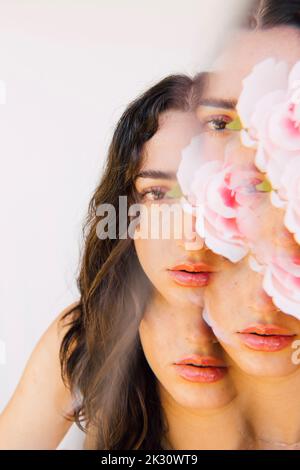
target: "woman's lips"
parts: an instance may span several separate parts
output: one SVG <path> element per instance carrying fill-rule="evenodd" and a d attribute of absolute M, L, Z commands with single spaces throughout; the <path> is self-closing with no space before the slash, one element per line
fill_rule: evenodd
<path fill-rule="evenodd" d="M 175 271 L 171 270 L 173 271 L 169 271 L 170 275 L 176 283 L 182 286 L 193 287 L 203 287 L 207 285 L 208 285 L 209 279 L 209 273 L 205 272 L 193 273 L 181 271 Z"/>
<path fill-rule="evenodd" d="M 227 367 L 219 360 L 213 357 L 204 357 L 197 355 L 193 355 L 179 361 L 174 364 L 175 369 L 180 376 L 192 382 L 205 383 L 210 383 L 215 382 L 223 378 L 227 371 Z"/>
<path fill-rule="evenodd" d="M 182 264 L 175 266 L 168 271 L 173 280 L 178 284 L 182 286 L 193 287 L 203 287 L 207 285 L 209 281 L 211 272 L 214 272 L 213 268 L 203 263 L 197 264 Z"/>
<path fill-rule="evenodd" d="M 270 325 L 256 324 L 250 326 L 243 330 L 238 332 L 241 340 L 244 344 L 250 348 L 258 351 L 273 352 L 279 351 L 290 345 L 296 335 L 292 333 L 288 330 L 275 325 Z"/>

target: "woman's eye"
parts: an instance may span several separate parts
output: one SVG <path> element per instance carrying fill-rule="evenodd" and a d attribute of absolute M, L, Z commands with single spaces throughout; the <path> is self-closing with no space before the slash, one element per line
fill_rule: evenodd
<path fill-rule="evenodd" d="M 213 118 L 206 121 L 205 125 L 208 130 L 217 131 L 217 132 L 226 130 L 226 126 L 233 120 L 230 118 L 227 119 L 223 118 Z"/>
<path fill-rule="evenodd" d="M 140 193 L 140 195 L 143 200 L 154 201 L 160 200 L 164 198 L 167 192 L 167 189 L 157 188 L 150 188 L 146 190 L 145 190 Z"/>

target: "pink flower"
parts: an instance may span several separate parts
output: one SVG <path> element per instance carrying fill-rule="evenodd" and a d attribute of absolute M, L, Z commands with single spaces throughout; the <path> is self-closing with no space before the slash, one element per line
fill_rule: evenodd
<path fill-rule="evenodd" d="M 177 173 L 177 177 L 181 190 L 185 197 L 185 202 L 189 201 L 191 204 L 195 204 L 195 200 L 194 195 L 192 189 L 192 184 L 195 177 L 196 171 L 203 167 L 202 165 L 210 161 L 216 161 L 216 157 L 209 154 L 206 148 L 206 140 L 204 135 L 201 134 L 192 138 L 190 143 L 187 147 L 183 149 L 182 153 L 182 157 Z M 222 154 L 220 162 L 224 156 Z"/>
<path fill-rule="evenodd" d="M 283 62 L 278 62 L 270 58 L 260 63 L 254 67 L 252 72 L 243 82 L 243 90 L 240 96 L 237 107 L 241 120 L 248 133 L 242 132 L 242 141 L 247 146 L 257 147 L 255 162 L 260 171 L 265 172 L 274 189 L 280 189 L 280 177 L 286 166 L 295 156 L 300 155 L 300 62 L 296 63 L 289 74 L 287 65 Z"/>
<path fill-rule="evenodd" d="M 243 89 L 238 101 L 237 110 L 242 121 L 244 127 L 248 129 L 254 125 L 252 117 L 258 102 L 268 94 L 280 90 L 284 92 L 287 87 L 288 73 L 288 68 L 286 62 L 276 62 L 274 58 L 269 58 L 254 66 L 252 72 L 243 81 Z"/>
<path fill-rule="evenodd" d="M 300 156 L 295 158 L 287 165 L 283 174 L 280 180 L 280 189 L 279 193 L 281 200 L 286 201 L 286 210 L 284 218 L 284 223 L 286 227 L 294 236 L 296 242 L 300 244 Z"/>
<path fill-rule="evenodd" d="M 214 252 L 227 258 L 233 262 L 237 262 L 247 255 L 249 248 L 244 234 L 240 226 L 240 221 L 246 218 L 251 218 L 251 213 L 254 217 L 254 211 L 261 198 L 261 194 L 256 190 L 256 185 L 261 183 L 261 177 L 254 167 L 244 167 L 240 165 L 230 165 L 222 163 L 221 161 L 216 160 L 207 162 L 200 167 L 196 173 L 191 186 L 191 194 L 197 208 L 197 214 L 196 229 L 199 235 L 204 238 L 207 246 Z"/>
<path fill-rule="evenodd" d="M 274 256 L 270 263 L 265 267 L 263 282 L 263 287 L 265 291 L 272 299 L 274 304 L 283 312 L 300 319 L 300 256 Z"/>
<path fill-rule="evenodd" d="M 262 282 L 264 291 L 271 297 L 273 302 L 282 312 L 296 317 L 300 320 L 300 249 L 289 232 L 282 225 L 282 229 L 273 243 L 265 245 L 265 249 L 260 251 L 257 256 L 252 254 L 249 257 L 249 265 L 251 269 L 262 274 L 263 278 Z"/>
<path fill-rule="evenodd" d="M 228 148 L 226 152 L 217 159 L 210 155 L 205 147 L 206 141 L 204 134 L 192 139 L 190 145 L 184 150 L 177 174 L 179 184 L 185 197 L 181 201 L 183 209 L 196 217 L 196 230 L 199 236 L 203 238 L 207 246 L 214 252 L 227 258 L 233 262 L 237 262 L 247 255 L 249 248 L 248 240 L 256 240 L 259 236 L 257 230 L 258 226 L 256 213 L 263 200 L 269 196 L 255 187 L 264 181 L 262 176 L 252 163 L 240 164 L 236 156 L 236 142 Z"/>

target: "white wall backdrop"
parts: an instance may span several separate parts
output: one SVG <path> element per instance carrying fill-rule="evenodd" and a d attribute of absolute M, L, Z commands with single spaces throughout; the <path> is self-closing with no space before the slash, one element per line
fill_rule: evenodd
<path fill-rule="evenodd" d="M 1 224 L 0 265 L 0 412 L 6 404 L 16 385 L 30 353 L 41 334 L 64 307 L 78 298 L 75 280 L 78 259 L 81 225 L 91 193 L 99 177 L 114 125 L 129 101 L 151 84 L 162 77 L 173 72 L 194 73 L 209 64 L 219 38 L 223 40 L 220 28 L 228 23 L 223 6 L 226 2 L 226 12 L 236 14 L 241 2 L 237 0 L 142 0 L 0 0 L 0 114 L 0 156 L 1 160 L 0 183 Z M 81 447 L 79 433 L 65 441 L 65 447 Z"/>

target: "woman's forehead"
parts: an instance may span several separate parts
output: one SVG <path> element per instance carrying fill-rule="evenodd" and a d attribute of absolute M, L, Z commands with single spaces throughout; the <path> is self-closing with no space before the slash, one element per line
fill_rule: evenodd
<path fill-rule="evenodd" d="M 207 97 L 219 99 L 228 98 L 233 101 L 237 100 L 242 90 L 242 81 L 251 71 L 256 64 L 266 59 L 271 57 L 278 61 L 285 61 L 290 67 L 300 59 L 300 29 L 292 27 L 283 26 L 266 30 L 254 31 L 238 31 L 232 38 L 230 43 L 216 61 L 213 68 L 215 71 L 208 75 L 204 98 Z"/>
<path fill-rule="evenodd" d="M 144 151 L 145 162 L 143 167 L 148 168 L 155 169 L 155 168 L 172 170 L 176 171 L 179 165 L 181 158 L 181 153 L 184 148 L 188 146 L 192 138 L 200 133 L 200 124 L 194 112 L 176 111 L 168 111 L 162 115 L 159 124 L 159 128 L 152 138 L 145 144 Z"/>

